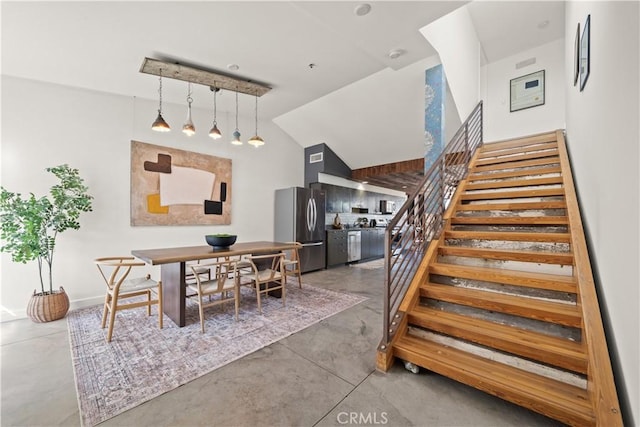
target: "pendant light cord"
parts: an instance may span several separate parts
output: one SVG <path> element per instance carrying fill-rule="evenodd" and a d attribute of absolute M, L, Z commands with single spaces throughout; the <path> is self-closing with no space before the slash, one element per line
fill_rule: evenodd
<path fill-rule="evenodd" d="M 236 101 L 236 130 L 238 130 L 238 93 L 237 89 L 235 93 Z"/>
<path fill-rule="evenodd" d="M 256 137 L 258 134 L 258 130 L 257 132 L 258 126 L 258 97 L 256 93 L 255 98 L 255 133 Z"/>
<path fill-rule="evenodd" d="M 159 95 L 159 107 L 158 112 L 160 113 L 162 109 L 162 70 L 160 67 L 159 72 L 159 91 L 158 89 Z"/>

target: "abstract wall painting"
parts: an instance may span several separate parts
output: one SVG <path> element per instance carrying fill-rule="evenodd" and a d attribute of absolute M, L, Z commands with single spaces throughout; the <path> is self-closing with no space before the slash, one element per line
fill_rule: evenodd
<path fill-rule="evenodd" d="M 171 225 L 231 225 L 231 192 L 232 160 L 199 153 L 149 144 L 131 140 L 131 225 L 138 226 L 151 225 L 156 226 Z"/>

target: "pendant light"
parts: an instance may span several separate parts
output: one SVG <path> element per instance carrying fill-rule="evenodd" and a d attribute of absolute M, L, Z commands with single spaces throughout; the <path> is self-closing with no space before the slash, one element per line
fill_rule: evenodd
<path fill-rule="evenodd" d="M 188 82 L 188 93 L 187 97 L 188 109 L 187 119 L 182 128 L 182 130 L 187 136 L 191 136 L 195 134 L 195 128 L 192 119 L 191 111 L 191 107 L 193 100 L 191 96 L 192 92 L 191 91 L 191 82 Z"/>
<path fill-rule="evenodd" d="M 156 119 L 153 123 L 151 129 L 157 131 L 162 132 L 166 132 L 170 131 L 170 127 L 167 123 L 163 118 L 161 113 L 162 111 L 162 69 L 159 69 L 159 102 L 158 115 Z"/>
<path fill-rule="evenodd" d="M 254 136 L 247 142 L 250 144 L 256 147 L 256 148 L 265 144 L 264 140 L 259 136 L 258 135 L 258 97 L 256 93 L 255 98 L 255 136 Z"/>
<path fill-rule="evenodd" d="M 221 132 L 220 131 L 217 126 L 217 104 L 216 100 L 217 92 L 221 89 L 219 89 L 214 86 L 211 90 L 214 92 L 214 113 L 213 126 L 210 131 L 209 134 L 210 137 L 215 140 L 221 138 L 222 136 Z"/>
<path fill-rule="evenodd" d="M 243 144 L 241 140 L 240 139 L 240 135 L 241 137 L 238 127 L 238 92 L 237 89 L 235 93 L 236 99 L 236 127 L 234 132 L 233 133 L 233 140 L 230 142 L 234 145 L 241 145 Z"/>

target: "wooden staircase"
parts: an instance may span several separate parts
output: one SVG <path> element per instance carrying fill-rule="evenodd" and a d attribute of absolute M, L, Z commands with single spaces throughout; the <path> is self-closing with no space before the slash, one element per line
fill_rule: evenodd
<path fill-rule="evenodd" d="M 385 354 L 378 354 L 378 369 L 387 370 L 395 357 L 441 374 L 570 425 L 622 425 L 616 393 L 574 188 L 563 133 L 556 131 L 524 138 L 483 145 L 475 153 L 465 180 L 461 181 L 444 216 L 444 231 L 430 244 L 399 308 L 399 325 Z"/>

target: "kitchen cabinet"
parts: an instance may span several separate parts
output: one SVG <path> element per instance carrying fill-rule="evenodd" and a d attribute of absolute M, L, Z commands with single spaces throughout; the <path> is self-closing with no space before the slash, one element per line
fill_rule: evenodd
<path fill-rule="evenodd" d="M 364 208 L 366 208 L 366 191 L 362 190 L 355 189 L 351 189 L 351 207 Z"/>
<path fill-rule="evenodd" d="M 367 259 L 372 257 L 372 238 L 374 235 L 374 229 L 362 229 L 361 244 L 361 259 Z"/>
<path fill-rule="evenodd" d="M 361 259 L 379 258 L 384 256 L 384 228 L 361 228 Z"/>
<path fill-rule="evenodd" d="M 320 189 L 326 192 L 326 206 L 325 208 L 327 213 L 346 213 L 351 212 L 350 208 L 351 204 L 351 196 L 350 191 L 351 189 L 344 187 L 321 183 L 311 184 L 311 188 Z"/>
<path fill-rule="evenodd" d="M 347 262 L 347 230 L 331 230 L 327 232 L 327 267 L 335 265 L 344 264 Z"/>
<path fill-rule="evenodd" d="M 385 251 L 384 243 L 385 229 L 383 228 L 379 228 L 375 230 L 376 232 L 375 236 L 374 251 L 375 252 L 374 256 L 379 257 L 384 257 Z"/>

